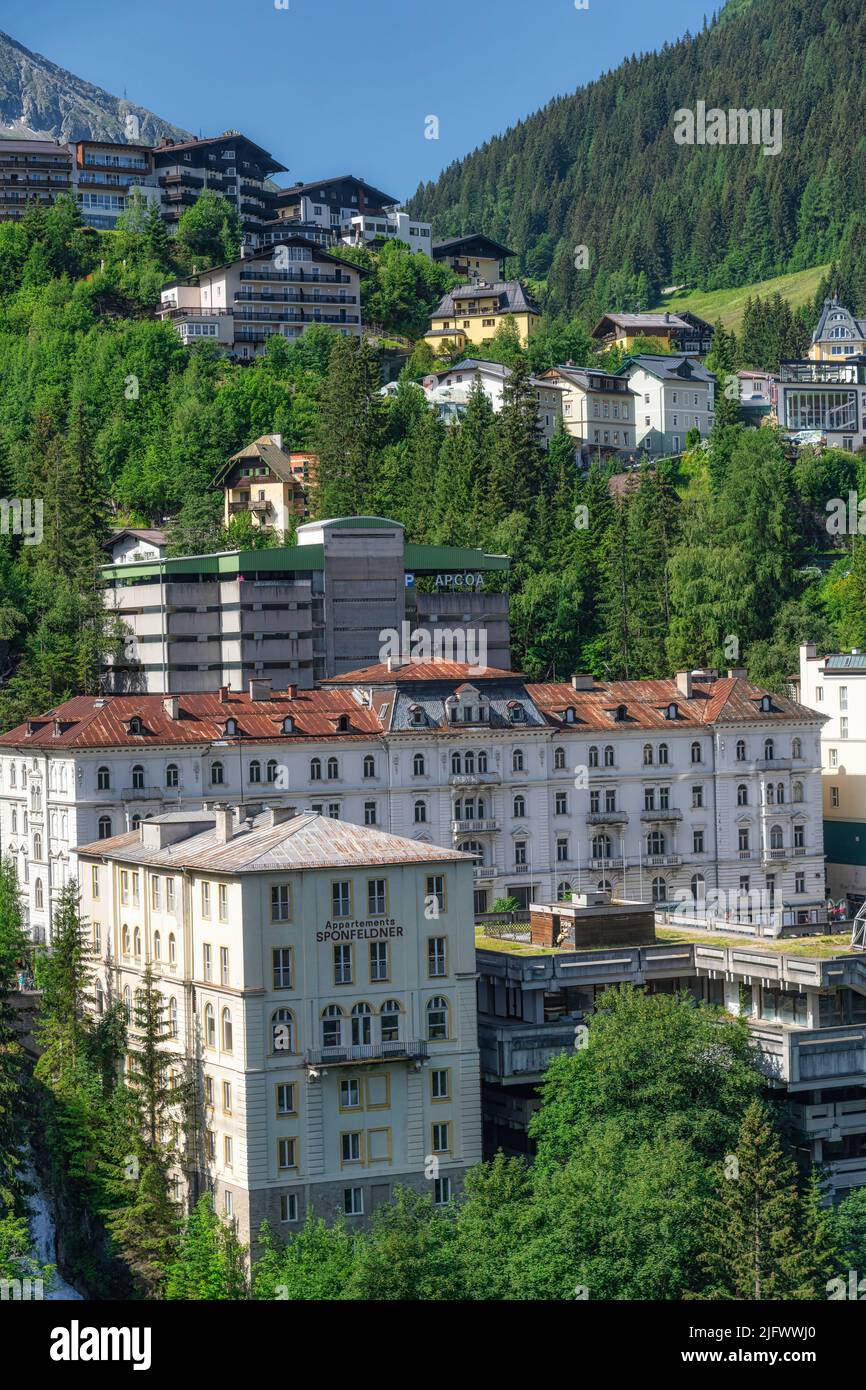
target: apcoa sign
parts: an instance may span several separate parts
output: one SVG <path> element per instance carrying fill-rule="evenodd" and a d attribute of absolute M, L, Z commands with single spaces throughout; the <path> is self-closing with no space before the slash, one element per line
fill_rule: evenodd
<path fill-rule="evenodd" d="M 485 586 L 484 576 L 480 573 L 464 572 L 444 573 L 437 574 L 435 581 L 435 588 L 482 590 Z"/>

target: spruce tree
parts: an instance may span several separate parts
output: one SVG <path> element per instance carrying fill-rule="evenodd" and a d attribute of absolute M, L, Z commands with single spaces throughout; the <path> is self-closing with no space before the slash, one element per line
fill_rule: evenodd
<path fill-rule="evenodd" d="M 249 1296 L 246 1262 L 246 1249 L 238 1239 L 234 1223 L 223 1220 L 214 1210 L 212 1193 L 205 1193 L 185 1220 L 179 1241 L 177 1258 L 169 1265 L 165 1297 L 170 1300 L 243 1300 Z"/>
<path fill-rule="evenodd" d="M 384 441 L 384 407 L 379 391 L 381 380 L 379 365 L 373 349 L 353 338 L 340 336 L 333 346 L 326 378 L 322 386 L 314 446 L 318 456 L 318 511 L 321 518 L 364 514 L 369 505 L 378 472 L 380 451 Z"/>

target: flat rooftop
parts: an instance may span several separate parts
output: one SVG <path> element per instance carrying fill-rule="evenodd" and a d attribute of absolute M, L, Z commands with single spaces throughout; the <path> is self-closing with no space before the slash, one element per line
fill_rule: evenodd
<path fill-rule="evenodd" d="M 787 956 L 826 960 L 856 954 L 851 950 L 849 933 L 795 937 L 786 936 L 775 938 L 683 928 L 661 927 L 656 929 L 656 943 L 713 945 L 728 948 L 752 948 Z M 591 955 L 608 948 L 598 946 L 561 948 L 532 945 L 529 941 L 523 942 L 510 939 L 487 936 L 482 927 L 476 927 L 475 944 L 477 950 L 490 950 L 518 956 L 577 955 Z M 609 949 L 622 949 L 618 946 Z"/>

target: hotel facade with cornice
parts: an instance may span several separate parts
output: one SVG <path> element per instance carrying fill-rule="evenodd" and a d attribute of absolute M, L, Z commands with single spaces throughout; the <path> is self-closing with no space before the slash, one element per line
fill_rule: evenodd
<path fill-rule="evenodd" d="M 826 911 L 819 742 L 824 716 L 750 684 L 742 674 L 680 673 L 672 680 L 603 683 L 581 675 L 566 684 L 532 684 L 516 672 L 488 668 L 478 673 L 456 663 L 391 663 L 328 679 L 315 691 L 273 692 L 266 680 L 252 681 L 246 692 L 78 697 L 0 736 L 0 837 L 19 868 L 31 934 L 50 940 L 52 906 L 75 869 L 75 845 L 122 833 L 161 813 L 220 801 L 289 806 L 474 855 L 475 912 L 484 913 L 506 896 L 520 904 L 608 886 L 615 896 L 671 904 L 709 901 L 718 916 L 736 916 L 744 894 L 788 925 L 823 920 Z"/>

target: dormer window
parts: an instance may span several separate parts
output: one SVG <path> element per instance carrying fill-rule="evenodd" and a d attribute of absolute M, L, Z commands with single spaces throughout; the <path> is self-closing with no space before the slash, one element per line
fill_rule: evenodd
<path fill-rule="evenodd" d="M 622 722 L 626 720 L 627 710 L 625 705 L 620 704 L 608 712 L 614 722 Z"/>
<path fill-rule="evenodd" d="M 236 735 L 238 731 L 236 720 L 234 718 L 230 718 L 225 721 L 224 731 L 225 735 Z"/>
<path fill-rule="evenodd" d="M 282 721 L 281 727 L 282 733 L 289 734 L 293 733 L 295 729 L 294 720 L 291 715 L 285 715 Z"/>
<path fill-rule="evenodd" d="M 337 717 L 336 726 L 338 732 L 345 732 L 349 731 L 349 716 L 346 714 L 341 714 Z"/>
<path fill-rule="evenodd" d="M 568 706 L 565 712 L 565 722 L 572 724 L 575 722 L 575 710 L 573 706 Z"/>
<path fill-rule="evenodd" d="M 525 716 L 525 712 L 522 706 L 518 704 L 514 704 L 510 706 L 510 718 L 513 723 L 517 723 L 524 722 Z"/>
<path fill-rule="evenodd" d="M 671 702 L 667 707 L 665 717 L 668 720 L 676 720 L 678 713 L 678 708 L 676 703 Z"/>
<path fill-rule="evenodd" d="M 760 704 L 760 708 L 762 712 L 772 712 L 772 703 L 770 695 L 765 695 L 761 697 Z"/>
<path fill-rule="evenodd" d="M 411 721 L 414 726 L 423 726 L 425 718 L 423 709 L 420 706 L 414 705 L 410 707 Z"/>
<path fill-rule="evenodd" d="M 131 735 L 141 735 L 143 732 L 143 727 L 141 717 L 136 715 L 137 716 L 132 716 L 128 722 L 128 733 Z"/>

